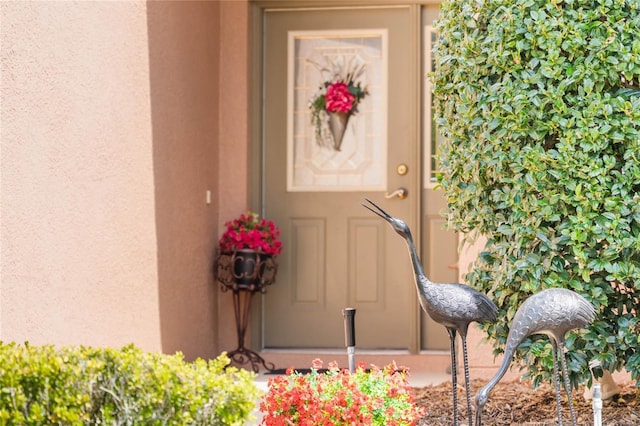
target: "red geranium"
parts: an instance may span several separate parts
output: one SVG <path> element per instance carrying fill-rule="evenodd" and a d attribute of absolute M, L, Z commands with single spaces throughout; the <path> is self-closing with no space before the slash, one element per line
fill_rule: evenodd
<path fill-rule="evenodd" d="M 282 243 L 276 238 L 280 235 L 280 231 L 271 220 L 260 219 L 258 214 L 250 211 L 238 218 L 225 224 L 226 229 L 219 241 L 219 246 L 222 252 L 231 252 L 242 249 L 251 249 L 271 255 L 279 255 L 282 250 Z"/>
<path fill-rule="evenodd" d="M 347 113 L 351 111 L 354 106 L 355 96 L 350 92 L 346 83 L 342 82 L 338 82 L 328 85 L 325 97 L 326 110 L 330 112 L 338 112 Z"/>

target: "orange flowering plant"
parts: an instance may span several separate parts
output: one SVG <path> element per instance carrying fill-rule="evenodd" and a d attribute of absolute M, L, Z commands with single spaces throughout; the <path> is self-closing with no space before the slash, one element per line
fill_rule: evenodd
<path fill-rule="evenodd" d="M 262 424 L 268 426 L 303 425 L 303 426 L 332 425 L 336 426 L 349 425 L 407 426 L 416 424 L 424 414 L 424 409 L 415 405 L 413 392 L 408 384 L 406 370 L 398 369 L 394 362 L 381 369 L 374 366 L 367 370 L 362 362 L 357 367 L 353 374 L 345 369 L 339 369 L 336 363 L 331 363 L 325 372 L 321 372 L 322 361 L 316 359 L 310 374 L 302 374 L 291 369 L 287 370 L 287 374 L 269 380 L 269 389 L 259 406 L 263 416 Z"/>

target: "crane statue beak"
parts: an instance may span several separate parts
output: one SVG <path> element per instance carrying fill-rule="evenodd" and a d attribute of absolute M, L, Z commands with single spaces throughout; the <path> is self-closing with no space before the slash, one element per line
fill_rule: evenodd
<path fill-rule="evenodd" d="M 380 207 L 377 205 L 372 201 L 367 198 L 365 198 L 366 201 L 374 207 L 375 208 L 373 208 L 366 204 L 362 203 L 361 204 L 361 205 L 382 218 L 389 222 L 391 221 L 392 217 L 391 215 L 390 215 Z"/>

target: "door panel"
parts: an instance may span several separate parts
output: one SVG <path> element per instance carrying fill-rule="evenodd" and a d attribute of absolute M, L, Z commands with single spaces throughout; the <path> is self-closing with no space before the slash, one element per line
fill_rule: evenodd
<path fill-rule="evenodd" d="M 416 46 L 416 35 L 412 33 L 411 7 L 395 7 L 378 9 L 296 10 L 266 10 L 264 24 L 264 109 L 263 128 L 264 144 L 263 207 L 265 216 L 275 221 L 281 229 L 284 251 L 280 257 L 277 280 L 263 299 L 263 347 L 333 348 L 344 347 L 343 307 L 356 307 L 357 347 L 362 348 L 409 348 L 417 337 L 417 306 L 413 276 L 405 242 L 381 219 L 364 209 L 360 204 L 366 196 L 396 216 L 405 219 L 413 229 L 417 229 L 419 201 L 419 177 L 417 99 L 416 62 L 411 46 Z M 290 31 L 361 30 L 386 29 L 388 34 L 387 105 L 387 188 L 375 191 L 350 188 L 344 192 L 329 191 L 295 192 L 287 191 L 287 133 L 290 117 L 287 101 L 287 40 Z M 405 200 L 384 198 L 384 192 L 406 187 L 409 195 Z M 396 172 L 397 164 L 408 165 L 408 173 L 401 175 Z M 368 114 L 365 109 L 357 114 Z"/>
<path fill-rule="evenodd" d="M 324 219 L 294 219 L 290 219 L 291 239 L 291 277 L 291 287 L 293 291 L 291 303 L 296 303 L 321 306 L 325 303 L 323 287 L 325 281 L 324 276 L 325 252 L 325 240 L 326 228 Z"/>

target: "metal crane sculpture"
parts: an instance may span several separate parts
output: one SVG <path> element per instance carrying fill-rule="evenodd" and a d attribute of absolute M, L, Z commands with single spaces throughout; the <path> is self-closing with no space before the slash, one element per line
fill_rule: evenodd
<path fill-rule="evenodd" d="M 462 343 L 469 426 L 473 426 L 473 420 L 471 412 L 471 401 L 469 381 L 469 372 L 466 337 L 470 322 L 492 322 L 496 320 L 497 308 L 493 302 L 485 295 L 466 285 L 458 283 L 435 283 L 429 280 L 423 270 L 409 227 L 404 221 L 394 218 L 370 200 L 365 199 L 373 208 L 365 204 L 361 204 L 366 208 L 387 221 L 396 232 L 405 239 L 408 246 L 415 278 L 415 282 L 421 307 L 433 320 L 446 328 L 450 338 L 451 350 L 451 366 L 454 420 L 452 425 L 457 426 L 457 366 L 455 345 L 456 333 L 460 334 Z"/>
<path fill-rule="evenodd" d="M 549 336 L 553 346 L 554 374 L 558 420 L 558 425 L 562 426 L 562 421 L 560 391 L 560 381 L 558 367 L 558 357 L 560 358 L 564 380 L 564 386 L 567 393 L 573 425 L 577 425 L 573 404 L 570 384 L 564 352 L 565 335 L 569 330 L 583 328 L 595 318 L 595 309 L 585 298 L 570 290 L 561 288 L 553 288 L 544 290 L 529 297 L 518 309 L 513 319 L 506 343 L 504 358 L 495 376 L 483 387 L 478 391 L 475 398 L 476 412 L 476 426 L 481 426 L 481 421 L 483 409 L 491 391 L 506 373 L 518 346 L 526 337 L 535 334 L 545 334 Z"/>

